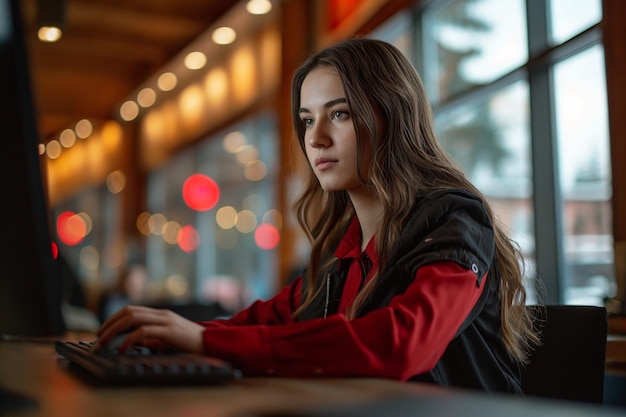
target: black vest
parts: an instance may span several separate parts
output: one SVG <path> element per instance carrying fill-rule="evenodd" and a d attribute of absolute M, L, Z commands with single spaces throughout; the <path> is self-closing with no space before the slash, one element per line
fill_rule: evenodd
<path fill-rule="evenodd" d="M 433 369 L 426 373 L 413 376 L 411 380 L 436 383 L 440 385 L 479 389 L 491 392 L 506 392 L 521 393 L 519 364 L 510 359 L 503 344 L 500 327 L 500 275 L 496 267 L 495 242 L 491 222 L 481 200 L 467 191 L 454 190 L 437 192 L 417 200 L 412 209 L 413 213 L 403 229 L 398 242 L 381 271 L 373 293 L 359 311 L 358 316 L 362 316 L 375 309 L 386 306 L 395 295 L 403 293 L 414 279 L 418 268 L 430 263 L 452 261 L 476 273 L 477 285 L 481 285 L 483 276 L 490 271 L 480 298 Z M 338 262 L 335 272 L 317 281 L 319 286 L 325 285 L 328 277 L 330 286 L 327 300 L 325 287 L 300 316 L 299 320 L 323 317 L 325 309 L 329 315 L 337 311 L 350 262 Z"/>

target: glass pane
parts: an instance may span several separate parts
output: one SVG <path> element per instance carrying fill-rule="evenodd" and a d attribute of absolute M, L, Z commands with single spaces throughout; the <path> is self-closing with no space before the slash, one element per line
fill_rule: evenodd
<path fill-rule="evenodd" d="M 561 43 L 565 41 L 588 28 L 601 20 L 602 16 L 602 9 L 601 0 L 550 0 L 549 4 L 550 10 L 550 33 L 552 41 L 557 44 Z"/>
<path fill-rule="evenodd" d="M 100 313 L 99 297 L 115 284 L 120 270 L 129 255 L 123 249 L 123 243 L 121 213 L 121 195 L 104 186 L 90 188 L 55 206 L 52 213 L 55 239 L 59 246 L 59 253 L 62 258 L 63 267 L 62 272 L 66 284 L 72 284 L 63 289 L 67 292 L 65 295 L 71 304 L 80 307 L 88 307 L 95 313 Z"/>
<path fill-rule="evenodd" d="M 208 141 L 199 149 L 200 171 L 207 172 L 217 180 L 221 187 L 219 203 L 215 210 L 199 213 L 198 227 L 202 237 L 213 251 L 198 259 L 198 292 L 205 298 L 216 298 L 238 310 L 254 299 L 268 297 L 274 293 L 278 275 L 276 261 L 278 257 L 277 248 L 270 240 L 272 231 L 280 231 L 283 216 L 276 209 L 276 187 L 278 175 L 278 149 L 275 119 L 266 113 L 264 116 L 240 125 L 218 136 L 217 140 Z M 265 238 L 270 239 L 264 243 L 259 240 L 262 236 L 258 233 L 266 227 L 271 228 Z"/>
<path fill-rule="evenodd" d="M 462 166 L 469 178 L 489 200 L 496 215 L 505 227 L 509 228 L 513 239 L 520 245 L 528 261 L 525 278 L 530 295 L 530 301 L 534 300 L 533 285 L 535 275 L 531 164 L 530 156 L 529 111 L 528 84 L 524 81 L 518 81 L 492 95 L 487 96 L 481 101 L 470 103 L 456 110 L 439 114 L 437 120 L 441 142 L 448 153 Z"/>
<path fill-rule="evenodd" d="M 430 89 L 429 96 L 436 102 L 442 101 L 450 96 L 475 86 L 489 83 L 523 64 L 527 58 L 527 39 L 525 2 L 521 0 L 456 0 L 440 11 L 430 10 L 424 14 L 425 82 Z"/>
<path fill-rule="evenodd" d="M 565 300 L 571 304 L 590 304 L 603 305 L 603 297 L 614 296 L 615 284 L 613 257 L 611 200 L 611 172 L 603 47 L 596 45 L 554 66 L 554 75 L 558 160 L 564 219 L 566 271 Z"/>
<path fill-rule="evenodd" d="M 152 222 L 161 224 L 147 236 L 147 263 L 149 279 L 147 294 L 150 302 L 217 301 L 228 311 L 237 311 L 256 298 L 266 298 L 274 292 L 278 274 L 276 263 L 282 216 L 276 209 L 277 157 L 278 153 L 275 120 L 271 115 L 265 114 L 208 138 L 171 159 L 166 166 L 149 176 L 148 207 L 151 216 L 157 214 L 161 217 Z M 216 205 L 192 210 L 188 200 L 183 197 L 184 184 L 192 175 L 198 173 L 213 180 L 220 192 Z M 201 199 L 210 194 L 211 185 L 201 184 L 195 196 Z M 198 240 L 191 239 L 188 243 L 198 243 L 189 247 L 184 245 L 182 228 L 188 231 Z M 170 224 L 178 232 L 170 236 L 166 236 L 165 224 Z"/>
<path fill-rule="evenodd" d="M 382 40 L 392 44 L 398 48 L 406 57 L 412 60 L 412 43 L 413 33 L 412 16 L 409 11 L 403 11 L 398 13 L 391 18 L 368 35 L 370 38 Z"/>
<path fill-rule="evenodd" d="M 187 207 L 182 197 L 182 186 L 185 180 L 196 171 L 195 154 L 188 150 L 170 159 L 164 167 L 150 174 L 147 186 L 147 209 L 151 217 L 149 224 L 149 233 L 146 239 L 146 266 L 149 278 L 143 295 L 145 299 L 141 302 L 152 304 L 178 302 L 194 300 L 195 272 L 195 251 L 184 251 L 178 244 L 178 233 L 183 226 L 195 226 L 196 213 Z"/>

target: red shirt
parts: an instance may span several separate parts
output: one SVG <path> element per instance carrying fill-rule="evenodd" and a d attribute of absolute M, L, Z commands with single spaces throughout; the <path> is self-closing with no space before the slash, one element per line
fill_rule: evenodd
<path fill-rule="evenodd" d="M 365 279 L 370 279 L 378 261 L 373 238 L 362 253 L 360 249 L 360 227 L 355 218 L 335 252 L 338 258 L 351 260 L 338 312 L 325 318 L 296 322 L 292 316 L 295 306 L 299 306 L 302 282 L 300 277 L 268 301 L 257 301 L 230 319 L 201 322 L 204 327 L 205 354 L 227 360 L 248 376 L 269 375 L 292 377 L 322 376 L 327 377 L 367 376 L 404 380 L 433 368 L 480 296 L 485 282 L 478 288 L 475 273 L 452 262 L 433 263 L 418 269 L 414 280 L 404 293 L 396 295 L 388 305 L 353 320 L 347 320 L 344 313 L 362 285 L 362 261 L 368 258 L 372 265 Z"/>

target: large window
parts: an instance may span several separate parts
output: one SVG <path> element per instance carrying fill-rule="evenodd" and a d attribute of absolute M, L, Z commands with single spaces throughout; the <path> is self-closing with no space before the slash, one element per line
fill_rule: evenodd
<path fill-rule="evenodd" d="M 596 303 L 604 297 L 614 295 L 613 264 L 613 242 L 611 236 L 611 174 L 603 50 L 600 44 L 596 44 L 556 64 L 553 69 L 555 104 L 555 128 L 559 166 L 559 184 L 562 198 L 560 204 L 563 213 L 565 262 L 566 268 L 564 278 L 565 300 L 572 303 Z"/>
<path fill-rule="evenodd" d="M 430 2 L 418 2 L 410 18 L 405 11 L 391 24 L 381 27 L 373 36 L 396 43 L 414 62 L 424 81 L 434 108 L 439 136 L 444 147 L 464 169 L 471 180 L 489 199 L 500 221 L 507 227 L 526 255 L 526 278 L 532 301 L 603 304 L 605 298 L 615 295 L 610 207 L 611 185 L 603 50 L 600 30 L 601 0 L 435 0 Z M 407 35 L 413 39 L 411 49 L 405 52 Z"/>
<path fill-rule="evenodd" d="M 149 279 L 146 291 L 150 303 L 161 302 L 220 302 L 228 311 L 235 311 L 247 305 L 252 299 L 269 297 L 274 291 L 277 280 L 276 252 L 282 224 L 282 215 L 276 210 L 275 185 L 277 181 L 277 136 L 274 118 L 268 114 L 262 114 L 210 137 L 175 156 L 165 166 L 151 174 L 148 183 L 148 211 L 139 225 L 147 237 L 146 263 Z"/>
<path fill-rule="evenodd" d="M 445 149 L 464 169 L 469 178 L 488 198 L 502 225 L 508 229 L 523 251 L 527 261 L 525 279 L 534 299 L 536 272 L 531 149 L 529 109 L 529 85 L 518 69 L 528 60 L 528 47 L 525 4 L 523 0 L 484 0 L 480 1 L 440 1 L 424 11 L 422 16 L 424 39 L 422 66 L 431 99 L 436 109 L 436 118 L 440 139 Z"/>
<path fill-rule="evenodd" d="M 424 11 L 423 20 L 424 77 L 431 99 L 436 103 L 442 103 L 459 94 L 478 86 L 486 85 L 520 67 L 528 58 L 526 27 L 526 14 L 523 0 L 467 0 L 465 1 L 444 1 L 436 2 Z"/>
<path fill-rule="evenodd" d="M 52 211 L 52 219 L 54 230 L 54 239 L 58 246 L 64 282 L 64 296 L 67 303 L 77 306 L 90 308 L 96 313 L 100 308 L 101 293 L 114 287 L 119 277 L 120 271 L 127 259 L 122 232 L 122 204 L 120 192 L 123 188 L 123 174 L 119 171 L 115 171 L 108 177 L 106 186 L 90 188 L 55 206 Z M 117 185 L 112 183 L 118 181 Z"/>
<path fill-rule="evenodd" d="M 146 210 L 135 219 L 138 231 L 136 240 L 123 235 L 122 211 L 125 177 L 121 171 L 111 172 L 105 185 L 89 189 L 55 206 L 53 215 L 60 254 L 66 266 L 65 296 L 68 302 L 88 307 L 105 318 L 127 303 L 161 305 L 219 303 L 225 314 L 240 310 L 255 299 L 269 297 L 275 292 L 278 281 L 277 253 L 282 227 L 282 214 L 276 208 L 276 185 L 278 181 L 278 137 L 275 117 L 266 111 L 193 144 L 170 158 L 163 166 L 149 173 L 146 192 Z"/>

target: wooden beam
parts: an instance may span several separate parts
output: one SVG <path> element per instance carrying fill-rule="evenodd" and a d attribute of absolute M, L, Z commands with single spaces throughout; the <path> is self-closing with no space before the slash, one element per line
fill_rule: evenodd
<path fill-rule="evenodd" d="M 146 63 L 152 65 L 161 65 L 170 58 L 171 52 L 160 46 L 158 42 L 134 41 L 134 42 L 112 39 L 99 38 L 95 39 L 88 39 L 77 37 L 69 37 L 61 42 L 51 44 L 49 43 L 34 42 L 30 44 L 34 64 L 39 65 L 69 67 L 76 65 L 80 66 L 93 62 L 100 66 L 108 66 L 111 62 Z"/>
<path fill-rule="evenodd" d="M 181 41 L 186 44 L 207 28 L 207 20 L 201 16 L 180 17 L 175 14 L 163 14 L 144 11 L 127 7 L 116 7 L 99 3 L 69 2 L 67 14 L 67 32 L 76 31 L 77 35 L 91 34 L 92 37 L 112 37 L 122 40 L 132 41 L 136 40 L 153 41 L 161 45 L 166 45 L 172 48 L 182 48 Z"/>
<path fill-rule="evenodd" d="M 626 116 L 626 76 L 626 26 L 623 21 L 626 14 L 626 3 L 622 0 L 603 0 L 603 20 L 602 24 L 606 66 L 606 75 L 609 121 L 610 143 L 612 166 L 612 179 L 613 193 L 612 197 L 613 217 L 613 228 L 616 276 L 618 288 L 617 298 L 622 304 L 622 312 L 626 312 L 626 166 Z"/>

